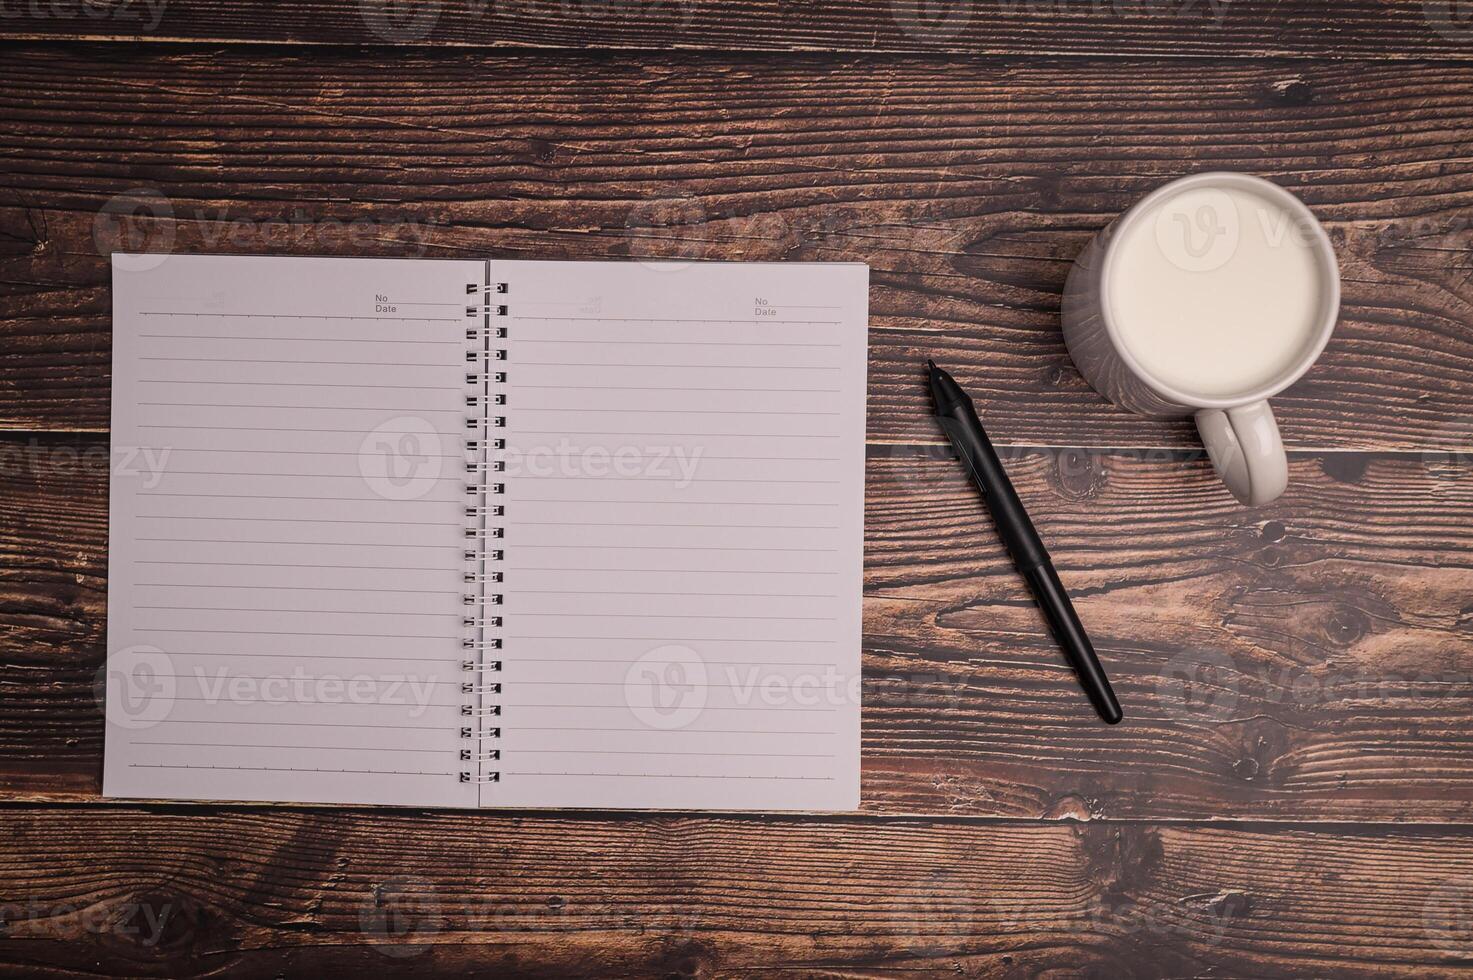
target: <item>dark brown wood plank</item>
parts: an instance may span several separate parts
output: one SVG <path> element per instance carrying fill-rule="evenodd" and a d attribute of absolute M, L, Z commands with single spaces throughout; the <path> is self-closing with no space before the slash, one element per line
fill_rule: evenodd
<path fill-rule="evenodd" d="M 1106 405 L 1076 374 L 1059 339 L 1057 305 L 1068 265 L 1093 232 L 1147 190 L 1178 174 L 1215 167 L 1262 172 L 1299 192 L 1330 227 L 1345 274 L 1345 316 L 1321 365 L 1277 403 L 1287 442 L 1300 448 L 1451 449 L 1465 439 L 1473 411 L 1473 232 L 1466 217 L 1473 198 L 1473 66 L 1356 64 L 1195 66 L 1175 63 L 1011 65 L 851 60 L 838 63 L 784 60 L 735 65 L 685 57 L 597 59 L 241 50 L 209 53 L 13 47 L 0 66 L 0 155 L 5 171 L 0 199 L 0 426 L 100 430 L 107 426 L 109 279 L 104 255 L 117 246 L 203 251 L 447 256 L 861 260 L 873 266 L 870 433 L 874 442 L 935 442 L 915 365 L 931 354 L 984 397 L 987 420 L 1002 443 L 1116 446 L 1193 446 L 1187 424 L 1137 420 Z"/>
<path fill-rule="evenodd" d="M 10 845 L 0 866 L 6 930 L 0 941 L 0 972 L 20 976 L 370 976 L 731 977 L 781 969 L 786 976 L 1242 976 L 1433 977 L 1466 975 L 1473 854 L 1462 836 L 1399 830 L 1320 833 L 1147 825 L 1001 826 L 987 823 L 647 817 L 637 820 L 541 815 L 533 819 L 477 813 L 404 814 L 391 811 L 186 810 L 0 809 L 0 830 Z"/>
<path fill-rule="evenodd" d="M 1473 452 L 1462 456 L 1299 455 L 1293 460 L 1290 491 L 1279 503 L 1254 512 L 1233 504 L 1200 457 L 1042 449 L 1013 455 L 1010 469 L 1067 582 L 1126 708 L 1126 724 L 1110 730 L 1095 720 L 953 461 L 914 447 L 873 447 L 868 471 L 863 805 L 873 812 L 1037 817 L 1467 821 L 1473 817 L 1473 633 Z M 107 452 L 99 440 L 12 436 L 0 443 L 0 786 L 9 798 L 96 799 L 104 739 L 95 686 L 104 658 Z"/>
<path fill-rule="evenodd" d="M 1395 58 L 1431 57 L 1467 60 L 1473 47 L 1473 29 L 1456 0 L 1282 0 L 803 0 L 623 0 L 619 2 L 566 2 L 562 0 L 320 0 L 310 3 L 277 0 L 131 0 L 95 5 L 78 0 L 30 0 L 9 5 L 0 21 L 0 36 L 15 38 L 281 41 L 290 43 L 625 49 L 690 49 L 732 52 L 920 52 L 1022 55 L 1068 54 L 1236 57 L 1294 56 Z"/>

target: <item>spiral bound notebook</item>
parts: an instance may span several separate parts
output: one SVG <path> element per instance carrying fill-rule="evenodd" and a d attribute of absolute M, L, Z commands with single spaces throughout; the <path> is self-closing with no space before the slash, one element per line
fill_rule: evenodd
<path fill-rule="evenodd" d="M 650 263 L 115 255 L 105 796 L 149 798 L 498 807 L 847 809 L 858 806 L 867 267 L 852 264 Z"/>

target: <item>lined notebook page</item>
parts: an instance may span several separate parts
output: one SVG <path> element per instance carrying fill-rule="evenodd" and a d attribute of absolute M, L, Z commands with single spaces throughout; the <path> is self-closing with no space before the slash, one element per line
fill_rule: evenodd
<path fill-rule="evenodd" d="M 104 790 L 110 796 L 475 806 L 475 787 L 457 782 L 462 586 L 466 284 L 485 282 L 484 262 L 118 255 L 114 263 L 113 469 L 110 501 L 108 722 Z"/>
<path fill-rule="evenodd" d="M 492 262 L 491 278 L 508 284 L 506 384 L 504 474 L 503 640 L 501 782 L 482 788 L 482 805 L 800 809 L 853 809 L 859 794 L 859 710 L 867 300 L 867 268 L 857 265 Z"/>

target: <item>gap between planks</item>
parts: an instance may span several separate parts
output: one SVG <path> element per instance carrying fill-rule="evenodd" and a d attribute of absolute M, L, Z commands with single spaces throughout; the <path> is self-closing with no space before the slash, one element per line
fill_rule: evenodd
<path fill-rule="evenodd" d="M 1096 445 L 1085 442 L 1075 443 L 1051 443 L 1011 442 L 1004 439 L 992 439 L 994 447 L 1023 455 L 1063 450 L 1086 450 L 1105 454 L 1150 452 L 1175 454 L 1185 459 L 1205 458 L 1205 449 L 1199 445 L 1154 443 L 1125 445 Z M 1289 459 L 1313 458 L 1328 455 L 1357 455 L 1373 458 L 1397 459 L 1420 456 L 1428 452 L 1447 451 L 1443 446 L 1402 449 L 1368 449 L 1352 447 L 1310 447 L 1285 445 Z M 94 427 L 8 427 L 0 422 L 0 441 L 20 437 L 93 436 L 109 436 L 110 429 Z M 935 442 L 865 440 L 866 450 L 882 449 L 888 452 L 899 450 L 931 451 L 948 444 L 938 435 Z"/>
<path fill-rule="evenodd" d="M 291 803 L 287 802 L 191 802 L 172 800 L 148 800 L 90 797 L 0 798 L 0 811 L 125 812 L 164 816 L 222 817 L 267 812 L 319 813 L 347 817 L 443 817 L 452 814 L 482 814 L 488 818 L 527 819 L 573 823 L 599 822 L 618 823 L 657 820 L 718 820 L 729 823 L 796 824 L 912 824 L 986 827 L 1111 826 L 1165 827 L 1263 833 L 1305 831 L 1383 836 L 1462 837 L 1473 833 L 1473 821 L 1426 822 L 1240 818 L 1108 817 L 1085 819 L 1070 816 L 1042 817 L 882 811 L 837 812 L 815 811 L 619 810 L 536 808 L 451 808 Z"/>

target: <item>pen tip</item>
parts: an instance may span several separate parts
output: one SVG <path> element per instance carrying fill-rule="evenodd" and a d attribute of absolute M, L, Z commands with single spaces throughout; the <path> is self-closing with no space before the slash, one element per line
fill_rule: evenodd
<path fill-rule="evenodd" d="M 934 373 L 938 370 L 933 360 L 927 358 L 926 364 L 929 372 Z"/>

